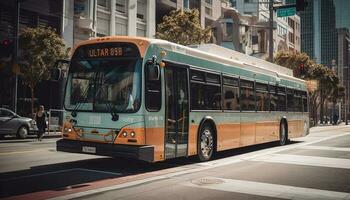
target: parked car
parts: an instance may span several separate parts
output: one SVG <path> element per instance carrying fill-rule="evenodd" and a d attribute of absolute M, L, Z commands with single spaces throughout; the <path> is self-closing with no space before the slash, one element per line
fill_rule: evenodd
<path fill-rule="evenodd" d="M 0 108 L 0 137 L 4 137 L 6 135 L 15 135 L 19 138 L 26 138 L 28 134 L 34 134 L 38 131 L 35 120 L 34 120 L 30 118 L 22 117 L 8 109 L 2 108 Z"/>

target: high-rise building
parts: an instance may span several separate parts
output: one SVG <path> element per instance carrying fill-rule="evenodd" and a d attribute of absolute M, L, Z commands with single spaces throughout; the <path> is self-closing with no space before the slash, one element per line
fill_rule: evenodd
<path fill-rule="evenodd" d="M 350 11 L 349 13 L 350 5 L 350 1 L 348 0 L 334 0 L 334 3 L 336 11 L 336 27 L 339 28 L 348 28 L 350 31 Z"/>
<path fill-rule="evenodd" d="M 246 35 L 252 35 L 248 37 L 255 38 L 258 43 L 256 48 L 254 42 L 250 43 L 254 46 L 245 49 L 251 49 L 250 52 L 256 56 L 261 57 L 265 57 L 268 51 L 269 37 L 269 4 L 270 0 L 230 0 L 232 6 L 237 10 L 244 22 L 248 16 L 252 16 L 248 23 L 247 29 L 251 29 Z M 277 17 L 276 11 L 273 15 L 274 21 L 274 29 L 273 34 L 274 42 L 274 53 L 281 51 L 285 51 L 300 52 L 300 17 L 297 15 L 286 17 Z M 280 1 L 280 3 L 284 3 L 284 1 Z M 251 54 L 246 51 L 245 53 Z"/>
<path fill-rule="evenodd" d="M 347 80 L 348 78 L 345 73 L 345 76 L 344 73 L 344 68 L 346 68 L 348 67 L 350 63 L 349 59 L 350 49 L 350 40 L 349 29 L 345 28 L 341 28 L 337 29 L 338 48 L 337 53 L 338 51 L 337 66 L 337 74 L 340 80 L 340 82 L 343 82 Z"/>
<path fill-rule="evenodd" d="M 308 2 L 308 6 L 306 7 L 305 11 L 301 12 L 301 51 L 306 53 L 314 60 L 318 63 L 331 67 L 337 59 L 337 33 L 336 28 L 335 9 L 334 5 L 333 0 L 314 0 Z"/>

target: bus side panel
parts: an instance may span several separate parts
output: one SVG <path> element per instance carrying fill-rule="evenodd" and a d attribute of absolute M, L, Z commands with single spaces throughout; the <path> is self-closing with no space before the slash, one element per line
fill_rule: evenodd
<path fill-rule="evenodd" d="M 153 128 L 146 128 L 146 144 L 155 146 L 154 147 L 154 161 L 160 161 L 164 160 L 164 128 L 160 127 L 155 127 Z"/>
<path fill-rule="evenodd" d="M 218 139 L 218 147 L 217 149 L 218 151 L 225 150 L 233 148 L 236 148 L 240 146 L 240 131 L 241 127 L 239 123 L 226 123 L 224 124 L 218 125 L 218 131 L 217 135 Z"/>
<path fill-rule="evenodd" d="M 262 143 L 274 141 L 278 140 L 278 128 L 275 121 L 260 121 L 256 123 L 256 143 Z"/>
<path fill-rule="evenodd" d="M 293 138 L 300 137 L 304 135 L 304 120 L 288 120 L 288 138 Z"/>
<path fill-rule="evenodd" d="M 198 130 L 199 126 L 196 124 L 191 124 L 189 127 L 188 144 L 188 154 L 189 156 L 194 155 L 198 154 L 197 153 L 197 144 Z"/>

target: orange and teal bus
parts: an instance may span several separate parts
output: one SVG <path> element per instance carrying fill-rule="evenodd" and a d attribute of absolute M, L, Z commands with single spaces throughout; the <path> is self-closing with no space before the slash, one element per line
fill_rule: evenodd
<path fill-rule="evenodd" d="M 57 151 L 92 154 L 115 157 L 128 157 L 153 162 L 174 158 L 197 155 L 201 161 L 210 160 L 215 152 L 273 141 L 279 141 L 282 146 L 291 138 L 305 136 L 309 131 L 308 102 L 306 83 L 302 80 L 295 78 L 285 68 L 257 59 L 251 59 L 256 62 L 248 63 L 241 60 L 248 59 L 246 55 L 236 54 L 234 58 L 228 58 L 205 51 L 176 44 L 161 40 L 135 37 L 113 36 L 93 39 L 81 43 L 76 47 L 70 62 L 64 97 L 64 112 L 63 138 L 57 141 Z"/>

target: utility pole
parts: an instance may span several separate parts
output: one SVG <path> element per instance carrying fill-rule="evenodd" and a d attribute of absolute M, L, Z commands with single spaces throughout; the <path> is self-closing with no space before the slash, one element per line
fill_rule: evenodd
<path fill-rule="evenodd" d="M 18 80 L 18 76 L 17 72 L 18 66 L 18 45 L 19 29 L 19 25 L 20 7 L 20 0 L 16 0 L 15 11 L 15 24 L 14 39 L 14 43 L 13 62 L 13 66 L 16 70 L 15 75 L 15 84 L 13 94 L 13 110 L 16 114 L 17 110 L 17 96 Z"/>
<path fill-rule="evenodd" d="M 269 0 L 269 60 L 272 64 L 273 60 L 273 52 L 274 48 L 273 37 L 273 10 L 274 12 L 273 7 L 273 0 Z"/>
<path fill-rule="evenodd" d="M 349 66 L 348 66 L 346 71 L 348 72 L 346 73 L 347 77 L 346 81 L 347 87 L 345 89 L 345 104 L 344 102 L 345 112 L 344 110 L 345 116 L 344 115 L 345 120 L 345 124 L 348 125 L 348 119 L 347 114 L 348 116 L 349 103 L 348 105 L 349 99 Z"/>

